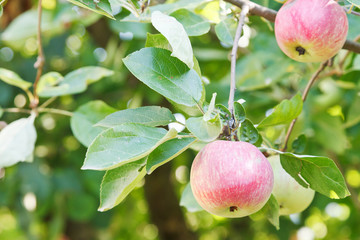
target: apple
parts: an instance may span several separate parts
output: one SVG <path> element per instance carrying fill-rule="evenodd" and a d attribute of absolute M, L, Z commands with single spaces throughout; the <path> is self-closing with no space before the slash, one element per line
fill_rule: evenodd
<path fill-rule="evenodd" d="M 270 197 L 273 186 L 273 172 L 270 164 L 264 155 L 252 144 L 245 142 L 238 142 L 217 140 L 206 145 L 196 156 L 192 164 L 190 176 L 190 183 L 195 198 L 202 208 L 214 215 L 231 218 L 247 216 L 260 210 L 265 204 Z"/>
<path fill-rule="evenodd" d="M 277 42 L 282 51 L 288 56 L 293 59 L 300 62 L 321 62 L 329 59 L 335 55 L 343 46 L 346 40 L 348 29 L 348 23 L 347 16 L 343 8 L 335 0 L 289 0 L 281 7 L 276 16 L 275 25 L 275 34 Z"/>
<path fill-rule="evenodd" d="M 314 197 L 315 191 L 309 188 L 305 188 L 302 186 L 287 173 L 283 168 L 281 164 L 279 155 L 275 155 L 267 157 L 273 169 L 274 177 L 274 185 L 272 193 L 276 199 L 279 205 L 280 209 L 280 215 L 287 215 L 301 212 L 307 208 L 311 203 Z"/>

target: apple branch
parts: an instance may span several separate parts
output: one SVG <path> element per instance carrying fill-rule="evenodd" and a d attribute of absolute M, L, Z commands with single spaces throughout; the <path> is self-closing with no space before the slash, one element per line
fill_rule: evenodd
<path fill-rule="evenodd" d="M 34 99 L 32 103 L 30 105 L 31 108 L 35 108 L 38 106 L 39 102 L 39 97 L 37 93 L 37 86 L 41 76 L 42 76 L 43 69 L 45 62 L 45 58 L 43 50 L 41 34 L 41 30 L 42 10 L 42 0 L 38 0 L 38 14 L 37 33 L 38 57 L 37 60 L 34 65 L 34 66 L 37 70 L 36 78 L 33 87 L 33 91 Z"/>
<path fill-rule="evenodd" d="M 317 70 L 312 76 L 309 81 L 302 95 L 302 101 L 305 102 L 307 98 L 309 92 L 311 88 L 314 83 L 318 78 L 320 74 L 331 62 L 331 60 L 327 60 L 323 62 Z M 295 118 L 291 123 L 287 131 L 284 143 L 284 147 L 280 150 L 283 152 L 286 151 L 288 142 L 292 131 L 294 127 L 297 120 L 297 118 Z"/>
<path fill-rule="evenodd" d="M 255 15 L 260 16 L 272 22 L 274 22 L 276 17 L 277 11 L 265 7 L 250 1 L 246 0 L 223 0 L 241 8 L 245 5 L 249 5 L 249 13 Z M 360 43 L 355 42 L 350 40 L 346 40 L 345 45 L 344 43 L 343 49 L 345 49 L 360 54 Z"/>
<path fill-rule="evenodd" d="M 231 53 L 231 78 L 230 91 L 228 105 L 230 113 L 233 115 L 234 102 L 234 98 L 236 81 L 236 60 L 238 47 L 238 43 L 242 33 L 243 25 L 244 27 L 245 18 L 249 11 L 249 7 L 247 4 L 243 4 L 241 8 L 242 8 L 242 10 L 240 14 L 238 25 L 237 27 L 233 45 Z M 230 126 L 232 125 L 231 123 Z"/>

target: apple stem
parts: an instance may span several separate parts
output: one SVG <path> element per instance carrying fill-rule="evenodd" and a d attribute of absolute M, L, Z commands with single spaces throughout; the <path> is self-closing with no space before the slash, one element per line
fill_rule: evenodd
<path fill-rule="evenodd" d="M 302 101 L 305 102 L 307 98 L 309 92 L 313 84 L 317 79 L 322 71 L 328 66 L 330 65 L 332 61 L 331 60 L 327 60 L 323 62 L 317 70 L 312 76 L 307 85 L 302 95 Z M 294 127 L 297 120 L 297 118 L 295 118 L 291 123 L 287 131 L 284 143 L 284 147 L 280 150 L 283 152 L 286 151 L 289 139 L 292 131 Z"/>
<path fill-rule="evenodd" d="M 232 115 L 232 119 L 234 119 L 234 115 L 233 111 L 234 105 L 234 99 L 236 80 L 236 60 L 238 47 L 238 43 L 242 33 L 242 29 L 245 21 L 245 18 L 249 11 L 249 6 L 246 4 L 244 4 L 241 11 L 237 28 L 231 53 L 231 78 L 230 91 L 228 104 L 229 110 Z M 232 127 L 232 124 L 229 123 L 229 126 Z"/>
<path fill-rule="evenodd" d="M 299 56 L 304 55 L 305 55 L 306 51 L 303 47 L 299 46 L 294 49 L 299 53 Z"/>

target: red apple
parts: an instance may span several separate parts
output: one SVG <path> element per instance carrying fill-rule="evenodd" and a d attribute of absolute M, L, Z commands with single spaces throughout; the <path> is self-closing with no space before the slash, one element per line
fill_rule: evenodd
<path fill-rule="evenodd" d="M 220 140 L 208 144 L 198 153 L 192 164 L 190 179 L 191 187 L 195 198 L 202 208 L 215 215 L 232 218 L 237 217 L 243 217 L 256 212 L 262 208 L 270 197 L 273 186 L 273 172 L 270 164 L 261 152 L 252 144 L 245 142 L 220 141 Z"/>
<path fill-rule="evenodd" d="M 268 158 L 268 159 L 273 169 L 274 177 L 274 185 L 272 193 L 276 199 L 279 205 L 280 209 L 280 215 L 287 215 L 301 212 L 307 208 L 311 203 L 314 197 L 315 191 L 309 188 L 305 188 L 302 186 L 287 173 L 283 168 L 281 164 L 279 155 L 275 155 Z"/>
<path fill-rule="evenodd" d="M 346 40 L 348 29 L 348 22 L 346 14 L 343 8 L 335 0 L 289 0 L 281 7 L 277 14 L 275 22 L 275 34 L 277 42 L 282 51 L 288 56 L 293 59 L 300 62 L 319 62 L 327 60 L 334 56 L 343 46 Z"/>

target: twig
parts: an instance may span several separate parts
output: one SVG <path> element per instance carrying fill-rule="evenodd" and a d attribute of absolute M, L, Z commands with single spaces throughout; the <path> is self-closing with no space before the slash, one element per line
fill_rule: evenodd
<path fill-rule="evenodd" d="M 48 99 L 41 105 L 40 104 L 40 108 L 45 108 L 55 101 L 57 98 L 58 97 L 52 97 Z"/>
<path fill-rule="evenodd" d="M 15 113 L 22 113 L 31 114 L 32 111 L 28 109 L 14 108 L 4 108 L 3 110 L 4 112 Z"/>
<path fill-rule="evenodd" d="M 348 51 L 346 54 L 339 63 L 340 70 L 341 69 L 343 69 L 344 64 L 348 56 L 350 55 L 351 51 Z M 358 42 L 360 39 L 360 35 L 358 35 L 354 40 L 354 42 Z"/>
<path fill-rule="evenodd" d="M 50 113 L 62 115 L 72 117 L 73 115 L 73 113 L 65 110 L 56 109 L 52 108 L 37 108 L 37 110 L 39 113 L 43 112 L 41 113 L 47 112 L 45 113 Z"/>
<path fill-rule="evenodd" d="M 43 69 L 45 62 L 45 58 L 43 50 L 41 34 L 41 30 L 42 10 L 42 0 L 38 0 L 38 14 L 37 33 L 38 57 L 37 60 L 34 65 L 34 66 L 37 70 L 36 78 L 33 87 L 33 91 L 34 99 L 32 103 L 30 105 L 31 108 L 35 108 L 38 106 L 39 102 L 39 98 L 37 92 L 37 86 L 41 76 L 42 76 Z"/>
<path fill-rule="evenodd" d="M 305 102 L 307 98 L 309 92 L 313 84 L 317 79 L 319 75 L 326 67 L 330 62 L 330 60 L 327 60 L 322 63 L 318 69 L 312 76 L 309 81 L 302 95 L 302 101 Z M 286 151 L 288 142 L 292 131 L 297 120 L 297 118 L 291 122 L 291 123 L 287 131 L 284 143 L 284 147 L 280 150 L 283 152 Z"/>
<path fill-rule="evenodd" d="M 238 43 L 241 36 L 242 30 L 244 24 L 245 18 L 249 11 L 249 7 L 247 4 L 243 4 L 245 5 L 242 5 L 242 10 L 240 15 L 239 20 L 233 45 L 231 55 L 231 78 L 230 91 L 228 105 L 230 113 L 233 115 L 234 102 L 234 98 L 236 79 L 236 60 L 238 47 Z"/>
<path fill-rule="evenodd" d="M 249 13 L 255 15 L 260 16 L 272 22 L 274 22 L 276 17 L 277 11 L 270 9 L 250 1 L 246 0 L 223 0 L 241 8 L 245 4 L 249 6 Z M 346 40 L 345 45 L 344 43 L 343 49 L 346 49 L 353 52 L 360 53 L 360 43 L 357 43 L 350 40 Z"/>

